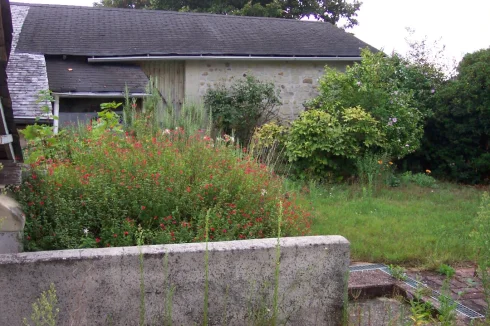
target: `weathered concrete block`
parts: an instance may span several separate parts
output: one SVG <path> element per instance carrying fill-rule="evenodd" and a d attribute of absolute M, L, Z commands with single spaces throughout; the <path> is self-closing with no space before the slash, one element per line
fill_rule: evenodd
<path fill-rule="evenodd" d="M 25 222 L 25 217 L 18 203 L 14 200 L 4 195 L 0 195 L 0 254 L 15 253 L 22 252 L 22 239 Z"/>
<path fill-rule="evenodd" d="M 173 286 L 172 317 L 174 325 L 187 325 L 202 324 L 203 317 L 205 261 L 205 243 L 189 244 L 115 248 L 76 250 L 0 255 L 0 287 L 2 291 L 0 306 L 5 313 L 0 315 L 0 325 L 20 325 L 23 316 L 29 316 L 31 303 L 53 282 L 56 287 L 60 307 L 59 325 L 103 325 L 109 319 L 112 325 L 138 325 L 140 298 L 140 249 L 144 262 L 144 283 L 145 315 L 149 324 L 161 324 L 169 288 Z M 341 236 L 315 236 L 317 237 L 285 238 L 280 240 L 279 309 L 280 319 L 289 318 L 290 325 L 339 325 L 342 314 L 344 284 L 349 262 L 349 242 Z M 251 314 L 272 309 L 275 278 L 276 239 L 237 241 L 209 243 L 209 325 L 248 325 L 253 319 Z M 166 256 L 169 268 L 164 268 Z"/>

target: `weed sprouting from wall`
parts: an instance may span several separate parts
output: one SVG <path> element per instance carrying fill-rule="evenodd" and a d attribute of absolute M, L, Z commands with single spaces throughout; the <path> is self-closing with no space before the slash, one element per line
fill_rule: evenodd
<path fill-rule="evenodd" d="M 281 251 L 280 246 L 281 228 L 283 209 L 283 205 L 282 201 L 279 201 L 279 210 L 277 226 L 277 241 L 275 253 L 276 253 L 275 262 L 274 286 L 273 308 L 273 312 L 272 325 L 274 326 L 277 324 L 279 304 L 279 287 L 280 265 L 280 259 Z"/>
<path fill-rule="evenodd" d="M 52 283 L 47 291 L 43 291 L 40 296 L 32 305 L 32 309 L 33 311 L 30 317 L 31 321 L 26 318 L 23 319 L 23 325 L 28 326 L 56 326 L 59 312 L 59 308 L 57 308 L 58 302 L 55 285 Z"/>
<path fill-rule="evenodd" d="M 170 284 L 169 275 L 169 265 L 168 261 L 169 259 L 169 255 L 166 251 L 164 258 L 164 289 L 166 289 L 165 307 L 164 314 L 164 326 L 172 326 L 172 322 L 173 300 L 173 296 L 175 291 L 175 287 Z"/>
<path fill-rule="evenodd" d="M 144 259 L 142 251 L 143 239 L 143 231 L 141 227 L 139 227 L 137 240 L 139 252 L 139 261 L 140 283 L 140 297 L 139 320 L 139 325 L 141 326 L 145 326 L 145 317 L 146 313 L 145 304 L 145 294 L 144 271 Z"/>
<path fill-rule="evenodd" d="M 210 210 L 208 210 L 206 214 L 205 227 L 205 254 L 204 259 L 205 265 L 204 296 L 204 313 L 203 311 L 204 317 L 203 315 L 204 320 L 203 325 L 206 326 L 208 325 L 208 313 L 209 301 L 208 303 L 209 297 L 209 254 L 208 250 L 209 234 L 209 220 Z"/>

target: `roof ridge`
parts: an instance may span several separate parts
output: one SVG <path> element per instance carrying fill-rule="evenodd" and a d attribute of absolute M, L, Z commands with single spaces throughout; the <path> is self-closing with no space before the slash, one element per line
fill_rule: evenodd
<path fill-rule="evenodd" d="M 235 15 L 229 15 L 208 13 L 196 12 L 183 12 L 163 10 L 143 9 L 115 8 L 105 7 L 83 6 L 53 4 L 31 3 L 11 2 L 11 5 L 35 7 L 53 7 L 69 9 L 88 9 L 93 10 L 116 11 L 124 11 L 131 10 L 140 13 L 157 14 L 180 15 L 209 16 L 213 17 L 237 19 L 268 20 L 278 20 L 286 22 L 304 23 L 324 24 L 329 27 L 333 27 L 343 32 L 350 34 L 352 34 L 329 22 L 306 20 L 291 19 L 272 17 L 243 16 Z"/>

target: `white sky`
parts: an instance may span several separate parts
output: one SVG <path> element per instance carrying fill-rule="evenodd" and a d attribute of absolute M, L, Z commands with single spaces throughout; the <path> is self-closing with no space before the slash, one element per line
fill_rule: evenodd
<path fill-rule="evenodd" d="M 362 40 L 379 49 L 383 48 L 389 54 L 394 48 L 397 52 L 405 53 L 407 49 L 405 38 L 408 34 L 404 28 L 409 27 L 416 31 L 415 40 L 422 40 L 426 35 L 429 41 L 440 40 L 439 43 L 446 46 L 446 56 L 459 61 L 465 53 L 473 52 L 480 49 L 490 47 L 490 0 L 467 0 L 463 1 L 451 0 L 364 0 L 359 13 L 359 26 L 349 30 Z M 19 2 L 93 6 L 93 0 L 14 0 Z"/>

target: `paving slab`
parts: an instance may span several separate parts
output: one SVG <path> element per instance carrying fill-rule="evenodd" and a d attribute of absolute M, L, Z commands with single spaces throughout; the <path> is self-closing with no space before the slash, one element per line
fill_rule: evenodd
<path fill-rule="evenodd" d="M 365 317 L 369 320 L 372 316 L 371 312 L 381 312 L 382 307 L 381 303 L 375 300 L 381 297 L 402 298 L 412 298 L 415 293 L 414 282 L 411 286 L 405 282 L 397 280 L 392 277 L 384 271 L 378 268 L 381 265 L 360 263 L 351 265 L 358 269 L 365 268 L 368 270 L 358 270 L 350 272 L 349 285 L 349 299 L 358 306 L 358 311 L 350 311 L 350 317 L 352 321 L 360 316 Z M 450 282 L 450 293 L 451 297 L 462 305 L 474 310 L 478 314 L 485 315 L 488 308 L 486 304 L 481 282 L 476 275 L 474 268 L 459 268 Z M 433 290 L 440 292 L 443 290 L 443 285 L 445 280 L 445 276 L 435 272 L 427 271 L 408 270 L 407 276 L 427 286 L 429 294 Z M 457 325 L 474 325 L 469 317 L 459 314 L 458 315 Z M 431 302 L 435 308 L 439 308 L 439 302 L 429 296 L 425 296 L 422 300 Z M 379 325 L 385 325 L 384 321 L 379 321 Z M 377 323 L 366 324 L 369 325 L 378 325 Z M 364 325 L 363 321 L 358 325 Z"/>

